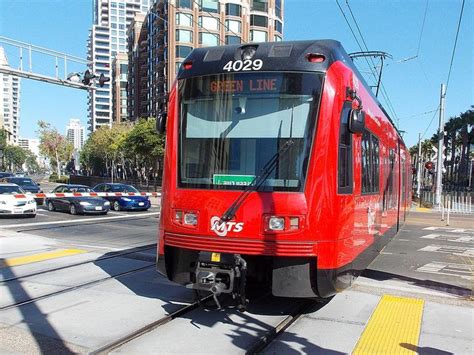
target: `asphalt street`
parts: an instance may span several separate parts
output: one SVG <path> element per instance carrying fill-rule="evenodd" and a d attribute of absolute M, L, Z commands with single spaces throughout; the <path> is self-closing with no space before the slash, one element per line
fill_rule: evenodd
<path fill-rule="evenodd" d="M 296 301 L 273 297 L 257 300 L 243 313 L 231 308 L 221 311 L 197 307 L 181 316 L 164 321 L 160 320 L 194 301 L 192 291 L 168 281 L 155 271 L 156 243 L 159 208 L 156 202 L 148 212 L 111 212 L 106 216 L 77 216 L 41 209 L 35 219 L 0 219 L 0 256 L 1 260 L 0 311 L 0 352 L 63 352 L 90 353 L 158 321 L 159 325 L 117 347 L 114 351 L 133 353 L 244 353 L 258 341 L 278 329 L 295 310 Z M 379 329 L 390 328 L 386 333 L 395 337 L 398 328 L 418 330 L 413 341 L 399 342 L 397 350 L 444 354 L 448 353 L 471 354 L 473 350 L 473 328 L 474 320 L 472 300 L 474 229 L 472 216 L 452 216 L 450 227 L 436 213 L 413 211 L 403 228 L 351 288 L 295 318 L 295 322 L 264 349 L 264 353 L 351 353 L 373 343 L 380 344 L 388 340 L 366 338 L 371 326 Z M 382 313 L 381 319 L 397 322 L 411 321 L 404 326 L 376 323 L 378 313 Z M 387 296 L 390 304 L 404 306 L 384 312 Z"/>

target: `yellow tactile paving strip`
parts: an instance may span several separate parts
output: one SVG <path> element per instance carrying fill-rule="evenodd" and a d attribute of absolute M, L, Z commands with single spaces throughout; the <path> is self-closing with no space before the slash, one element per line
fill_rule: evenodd
<path fill-rule="evenodd" d="M 13 258 L 5 259 L 1 261 L 1 267 L 9 267 L 22 265 L 37 262 L 68 256 L 84 253 L 86 252 L 85 250 L 73 249 L 66 249 L 64 250 L 57 250 L 55 251 L 36 254 L 19 257 Z"/>
<path fill-rule="evenodd" d="M 352 354 L 414 354 L 418 344 L 423 311 L 424 301 L 420 299 L 391 296 L 392 295 L 384 295 L 377 306 L 365 328 L 363 333 L 355 347 Z"/>

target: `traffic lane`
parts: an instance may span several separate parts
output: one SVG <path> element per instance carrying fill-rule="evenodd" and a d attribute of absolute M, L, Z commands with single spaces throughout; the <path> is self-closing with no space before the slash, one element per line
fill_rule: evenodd
<path fill-rule="evenodd" d="M 75 220 L 81 220 L 89 218 L 92 219 L 103 220 L 106 218 L 121 216 L 130 216 L 145 215 L 148 213 L 155 213 L 160 211 L 160 207 L 158 204 L 154 203 L 151 208 L 146 211 L 140 211 L 136 210 L 132 211 L 122 211 L 118 212 L 110 210 L 106 215 L 92 214 L 71 215 L 71 213 L 59 211 L 48 211 L 45 206 L 39 206 L 37 210 L 37 214 L 35 218 L 26 218 L 23 216 L 0 216 L 0 228 L 8 228 L 19 229 L 30 226 L 38 226 L 38 223 L 53 222 L 57 222 L 74 223 Z"/>
<path fill-rule="evenodd" d="M 153 244 L 157 243 L 157 231 L 159 219 L 159 207 L 152 207 L 148 212 L 116 212 L 112 211 L 106 216 L 72 216 L 61 213 L 47 211 L 47 220 L 39 221 L 35 223 L 30 220 L 26 223 L 26 219 L 15 224 L 7 225 L 8 229 L 0 230 L 0 236 L 14 232 L 32 234 L 37 236 L 44 237 L 68 248 L 84 248 L 98 251 L 102 250 L 111 251 Z"/>
<path fill-rule="evenodd" d="M 473 277 L 472 257 L 474 257 L 474 230 L 467 228 L 471 224 L 466 224 L 463 217 L 453 218 L 457 227 L 450 227 L 442 226 L 443 222 L 439 221 L 439 215 L 432 213 L 414 213 L 409 216 L 405 225 L 368 268 L 363 275 L 369 278 L 380 280 L 399 279 L 428 288 L 466 297 L 470 296 Z"/>

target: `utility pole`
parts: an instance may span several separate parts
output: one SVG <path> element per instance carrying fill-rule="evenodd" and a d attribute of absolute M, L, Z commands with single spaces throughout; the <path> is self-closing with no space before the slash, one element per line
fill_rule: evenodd
<path fill-rule="evenodd" d="M 442 186 L 442 179 L 444 162 L 443 159 L 444 134 L 444 120 L 445 100 L 445 96 L 446 92 L 444 84 L 441 84 L 440 99 L 439 125 L 438 138 L 438 153 L 437 166 L 436 193 L 435 204 L 439 205 L 441 200 Z"/>
<path fill-rule="evenodd" d="M 417 172 L 417 194 L 418 198 L 420 198 L 421 192 L 421 183 L 422 171 L 421 152 L 421 133 L 419 133 L 418 150 Z"/>

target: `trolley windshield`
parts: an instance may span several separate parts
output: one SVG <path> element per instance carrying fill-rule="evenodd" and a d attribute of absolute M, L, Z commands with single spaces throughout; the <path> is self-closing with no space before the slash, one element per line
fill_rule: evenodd
<path fill-rule="evenodd" d="M 275 167 L 261 187 L 266 191 L 299 191 L 303 189 L 323 79 L 323 74 L 307 73 L 257 73 L 253 72 L 211 75 L 184 79 L 179 82 L 179 166 L 178 183 L 180 187 L 207 189 L 242 189 L 258 176 L 269 160 L 277 154 L 288 141 L 292 141 L 291 146 L 278 156 L 278 160 Z"/>

